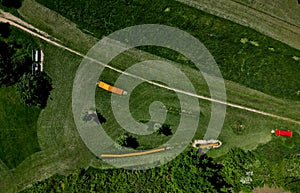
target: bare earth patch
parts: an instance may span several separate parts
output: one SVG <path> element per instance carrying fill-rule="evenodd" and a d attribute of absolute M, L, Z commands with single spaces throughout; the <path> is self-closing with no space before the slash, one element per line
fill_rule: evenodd
<path fill-rule="evenodd" d="M 263 188 L 255 188 L 253 191 L 253 193 L 291 193 L 287 191 L 286 191 L 281 188 L 277 188 L 273 187 L 271 188 L 265 185 Z"/>

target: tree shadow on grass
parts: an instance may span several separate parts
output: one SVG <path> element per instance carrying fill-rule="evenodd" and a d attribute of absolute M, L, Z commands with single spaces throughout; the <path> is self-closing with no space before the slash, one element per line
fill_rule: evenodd
<path fill-rule="evenodd" d="M 161 134 L 165 135 L 166 136 L 172 135 L 173 134 L 171 129 L 170 126 L 171 125 L 165 124 L 164 123 L 161 127 L 160 126 L 156 132 L 156 133 L 160 135 Z"/>
<path fill-rule="evenodd" d="M 101 122 L 101 124 L 106 122 L 107 121 L 105 117 L 101 114 L 97 112 L 97 117 L 100 124 Z"/>
<path fill-rule="evenodd" d="M 127 145 L 128 143 L 127 147 L 130 147 L 136 149 L 139 145 L 139 144 L 136 138 L 131 136 L 130 135 L 127 139 Z"/>

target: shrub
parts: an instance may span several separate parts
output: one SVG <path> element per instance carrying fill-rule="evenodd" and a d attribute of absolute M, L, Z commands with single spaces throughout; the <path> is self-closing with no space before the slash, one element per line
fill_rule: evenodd
<path fill-rule="evenodd" d="M 20 94 L 22 99 L 26 104 L 38 106 L 42 108 L 46 107 L 47 100 L 51 90 L 52 90 L 51 79 L 46 73 L 41 72 L 36 75 L 32 75 L 28 73 L 24 74 L 16 85 L 17 90 Z"/>

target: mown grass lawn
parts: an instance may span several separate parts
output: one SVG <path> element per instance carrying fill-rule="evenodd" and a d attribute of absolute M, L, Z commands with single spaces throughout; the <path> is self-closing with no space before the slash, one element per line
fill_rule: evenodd
<path fill-rule="evenodd" d="M 223 143 L 221 148 L 209 151 L 209 155 L 216 157 L 222 156 L 231 148 L 237 146 L 247 150 L 255 149 L 258 145 L 267 143 L 271 138 L 271 130 L 283 126 L 284 126 L 299 132 L 297 124 L 268 117 L 243 110 L 227 107 L 226 118 L 221 132 L 219 138 Z M 149 107 L 151 102 L 158 101 L 163 102 L 165 106 L 174 108 L 176 111 L 169 111 L 167 115 L 166 124 L 170 124 L 174 133 L 179 123 L 181 110 L 176 93 L 145 83 L 136 87 L 130 97 L 130 108 L 132 117 L 137 121 L 142 122 L 146 122 L 150 120 Z M 299 120 L 297 116 L 299 103 L 295 102 L 280 100 L 231 82 L 225 81 L 228 94 L 228 100 L 231 102 L 241 104 L 275 114 L 293 118 Z M 114 139 L 125 132 L 115 119 L 111 106 L 111 93 L 96 87 L 96 102 L 97 110 L 105 117 L 107 121 L 103 126 L 107 133 Z M 135 51 L 131 50 L 120 55 L 109 64 L 121 69 L 126 69 L 133 64 L 140 62 L 139 57 L 143 60 L 152 59 L 156 58 L 156 56 L 144 54 L 137 56 Z M 195 88 L 198 94 L 202 95 L 209 96 L 208 88 L 205 82 L 196 69 L 183 65 L 172 63 L 175 66 L 181 69 L 189 77 Z M 197 139 L 202 139 L 207 129 L 210 118 L 210 113 L 211 103 L 207 101 L 199 100 L 200 107 L 201 111 L 198 129 L 194 138 Z M 139 149 L 147 149 L 156 147 L 167 141 L 172 136 L 158 136 L 154 134 L 144 136 L 132 135 L 137 138 L 140 145 Z M 99 79 L 113 85 L 116 79 L 121 75 L 106 68 Z M 239 122 L 244 126 L 240 132 L 237 131 L 237 126 Z"/>
<path fill-rule="evenodd" d="M 178 28 L 187 32 L 199 39 L 208 49 L 212 54 L 217 62 L 224 78 L 277 97 L 290 99 L 299 100 L 300 95 L 298 94 L 300 82 L 296 77 L 299 77 L 299 62 L 293 59 L 294 56 L 299 57 L 300 52 L 280 42 L 259 33 L 249 28 L 242 26 L 221 18 L 216 17 L 175 1 L 161 0 L 150 1 L 146 0 L 137 1 L 133 0 L 129 1 L 117 0 L 112 3 L 109 1 L 81 1 L 37 0 L 49 8 L 58 12 L 75 23 L 82 29 L 87 29 L 93 33 L 95 37 L 100 39 L 104 36 L 116 31 L 130 26 L 142 24 L 163 24 Z M 190 63 L 182 61 L 175 52 L 165 51 L 152 47 L 142 49 L 157 55 L 189 65 Z M 247 42 L 240 42 L 246 38 Z M 168 8 L 169 11 L 164 11 Z"/>
<path fill-rule="evenodd" d="M 218 54 L 217 59 L 224 73 L 235 76 L 233 80 L 237 80 L 241 77 L 246 81 L 251 81 L 256 78 L 246 79 L 250 73 L 258 74 L 262 81 L 269 81 L 269 79 L 264 80 L 265 75 L 272 79 L 269 85 L 258 82 L 250 82 L 258 87 L 263 87 L 275 85 L 275 89 L 270 91 L 271 94 L 281 97 L 280 92 L 286 97 L 296 89 L 295 83 L 299 80 L 295 80 L 293 74 L 299 73 L 293 69 L 298 63 L 292 59 L 288 67 L 283 66 L 283 61 L 290 57 L 290 51 L 296 54 L 297 52 L 280 43 L 260 35 L 248 29 L 243 28 L 243 33 L 238 36 L 231 37 L 239 27 L 232 23 L 225 27 L 226 21 L 204 14 L 193 25 L 207 26 L 208 31 L 202 34 L 208 45 L 217 49 L 212 52 Z M 54 89 L 51 93 L 51 99 L 39 120 L 39 133 L 43 149 L 58 148 L 72 148 L 83 154 L 80 157 L 88 164 L 101 168 L 102 164 L 94 160 L 89 162 L 93 157 L 87 150 L 77 133 L 72 114 L 71 105 L 72 85 L 76 70 L 81 60 L 79 57 L 50 45 L 44 44 L 47 66 L 46 64 L 45 69 L 53 79 Z M 271 138 L 270 130 L 282 125 L 296 131 L 300 127 L 295 124 L 232 108 L 228 108 L 225 123 L 219 138 L 224 143 L 221 148 L 209 151 L 210 156 L 219 157 L 225 154 L 231 147 L 238 146 L 246 150 L 253 149 L 258 145 L 267 143 Z M 299 103 L 287 100 L 281 100 L 250 89 L 230 81 L 226 81 L 229 101 L 288 117 L 298 119 L 298 111 Z M 136 120 L 143 122 L 149 119 L 149 113 L 148 108 L 150 103 L 155 100 L 163 101 L 167 107 L 169 105 L 179 109 L 175 93 L 160 89 L 143 83 L 133 92 L 131 100 L 131 113 Z M 125 131 L 116 122 L 110 108 L 110 98 L 111 94 L 96 87 L 96 108 L 108 121 L 102 125 L 113 139 Z M 203 78 L 195 76 L 196 72 L 191 66 L 176 64 L 190 78 L 198 93 L 209 96 L 208 90 Z M 200 123 L 194 139 L 201 139 L 206 131 L 210 116 L 210 102 L 199 100 L 201 108 Z M 169 137 L 150 135 L 152 136 L 136 136 L 140 144 L 140 149 L 152 148 L 167 141 Z M 121 56 L 110 64 L 121 69 L 125 69 L 139 60 L 133 54 L 128 58 Z M 113 84 L 119 74 L 106 69 L 99 78 L 108 83 Z M 180 113 L 169 113 L 167 119 L 167 123 L 171 123 L 172 130 L 176 131 Z M 69 159 L 69 163 L 73 164 L 73 168 L 80 165 L 76 163 L 71 163 L 70 159 L 78 156 L 65 154 L 66 158 L 62 158 L 57 164 L 66 168 L 64 161 Z M 283 90 L 278 93 L 278 89 L 282 87 L 281 83 L 288 84 L 290 79 L 293 83 L 293 87 L 288 94 Z M 245 37 L 252 41 L 258 42 L 259 46 L 241 43 L 240 39 Z M 267 74 L 277 67 L 280 75 L 287 78 L 279 81 L 277 74 Z M 243 129 L 240 133 L 236 132 L 238 122 L 243 122 Z M 158 49 L 157 55 L 166 56 L 170 53 Z M 188 24 L 195 20 L 195 16 L 191 17 L 185 16 Z M 118 6 L 114 5 L 117 10 L 109 10 L 111 14 L 106 17 L 113 17 L 113 11 L 118 11 Z M 274 47 L 275 54 L 268 49 L 269 45 Z M 217 29 L 221 29 L 217 34 L 210 34 Z M 281 62 L 280 65 L 272 66 L 275 62 Z M 169 9 L 172 14 L 176 6 Z M 236 62 L 236 66 L 230 66 L 231 62 Z M 22 177 L 22 170 L 19 170 L 19 176 Z M 267 71 L 258 71 L 263 68 L 268 69 Z M 23 164 L 24 169 L 31 166 Z M 53 158 L 47 162 L 56 162 Z M 70 34 L 59 34 L 66 37 Z M 243 62 L 246 69 L 242 70 L 243 64 Z M 184 22 L 184 17 L 179 19 Z M 235 50 L 229 50 L 232 46 Z M 67 2 L 58 1 L 62 4 Z M 265 55 L 269 58 L 264 60 Z M 78 43 L 78 47 L 83 46 Z M 230 54 L 230 58 L 225 57 Z M 228 65 L 223 65 L 226 61 Z"/>
<path fill-rule="evenodd" d="M 239 82 L 251 87 L 285 98 L 290 98 L 290 94 L 297 98 L 294 93 L 298 88 L 296 84 L 298 80 L 294 74 L 298 73 L 295 67 L 299 64 L 291 57 L 299 52 L 249 29 L 204 13 L 186 6 L 176 6 L 180 3 L 162 2 L 152 5 L 151 9 L 146 9 L 150 14 L 145 18 L 133 17 L 139 15 L 140 6 L 151 6 L 142 2 L 135 2 L 129 10 L 133 9 L 131 20 L 126 20 L 131 14 L 126 14 L 121 19 L 120 14 L 111 15 L 106 13 L 118 12 L 123 13 L 122 7 L 124 2 L 116 2 L 115 10 L 109 10 L 111 6 L 103 6 L 102 9 L 96 10 L 98 5 L 95 1 L 95 7 L 89 7 L 89 11 L 101 12 L 101 14 L 89 14 L 91 18 L 101 16 L 102 20 L 92 26 L 88 21 L 84 26 L 81 19 L 74 20 L 78 15 L 70 16 L 76 6 L 68 5 L 68 9 L 60 10 L 62 14 L 77 23 L 82 28 L 86 28 L 92 31 L 97 29 L 96 36 L 100 37 L 120 28 L 119 24 L 125 19 L 127 24 L 131 25 L 143 22 L 151 23 L 156 22 L 173 26 L 182 22 L 179 27 L 198 37 L 209 49 L 216 59 L 225 78 Z M 40 120 L 41 134 L 45 147 L 49 147 L 53 145 L 66 144 L 65 140 L 72 138 L 75 127 L 72 118 L 70 106 L 72 83 L 80 58 L 50 46 L 47 55 L 53 56 L 47 60 L 48 64 L 45 68 L 54 79 L 54 90 L 52 94 L 53 101 L 50 101 L 49 106 L 42 115 Z M 216 150 L 217 154 L 215 156 L 223 154 L 231 147 L 237 145 L 251 150 L 258 144 L 270 140 L 270 130 L 279 125 L 296 128 L 294 124 L 289 123 L 243 111 L 228 108 L 224 127 L 220 136 L 224 143 L 223 150 Z M 297 119 L 297 108 L 300 103 L 289 101 L 280 100 L 252 90 L 230 81 L 226 81 L 227 92 L 229 101 L 277 114 Z M 161 100 L 176 106 L 176 96 L 168 97 L 174 94 L 143 84 L 132 95 L 132 116 L 141 122 L 149 118 L 148 104 L 157 97 Z M 207 86 L 203 79 L 199 78 L 192 64 L 176 53 L 153 47 L 144 47 L 143 49 L 172 60 L 186 64 L 184 65 L 177 65 L 191 80 L 195 85 L 198 94 L 209 96 Z M 108 121 L 103 126 L 113 139 L 124 132 L 114 120 L 109 108 L 110 93 L 98 89 L 96 96 L 97 108 Z M 210 116 L 210 102 L 200 101 L 202 111 L 200 124 L 195 138 L 203 138 Z M 111 65 L 124 70 L 139 60 L 133 53 L 128 59 L 121 55 Z M 148 138 L 140 137 L 142 148 L 148 148 L 164 142 L 170 137 L 157 137 L 152 136 Z M 106 70 L 100 78 L 108 83 L 113 84 L 118 74 Z M 246 130 L 240 135 L 235 136 L 234 130 L 239 119 L 244 122 Z M 160 13 L 160 8 L 166 5 L 170 8 L 170 12 L 163 12 L 159 18 L 151 17 L 151 10 L 156 9 L 155 13 Z M 180 116 L 175 114 L 170 114 L 166 122 L 174 122 L 172 128 L 174 132 Z M 102 25 L 101 21 L 108 19 L 105 17 L 110 17 L 111 24 L 103 22 L 107 26 L 98 28 L 94 25 Z M 55 10 L 54 2 L 41 2 Z M 286 84 L 290 85 L 287 93 L 283 88 Z M 247 42 L 241 43 L 242 38 L 247 38 Z M 60 2 L 60 7 L 65 7 L 64 2 Z M 156 92 L 165 93 L 158 97 Z M 74 35 L 74 45 L 77 42 Z M 66 33 L 59 36 L 68 36 Z M 260 135 L 254 135 L 257 131 Z M 273 71 L 276 65 L 276 72 Z"/>
<path fill-rule="evenodd" d="M 0 159 L 11 169 L 17 166 L 29 156 L 34 153 L 40 151 L 40 148 L 37 135 L 37 123 L 41 109 L 37 107 L 26 105 L 21 99 L 20 95 L 16 90 L 14 86 L 5 87 L 3 84 L 0 88 Z M 7 37 L 0 37 L 0 39 L 10 45 L 13 49 L 13 53 L 12 58 L 20 61 L 23 62 L 28 58 L 30 59 L 31 50 L 37 48 L 39 40 L 31 36 L 31 35 L 11 26 L 10 27 L 10 35 Z M 15 71 L 15 73 L 20 73 L 31 72 L 31 66 L 30 64 L 22 70 Z"/>
<path fill-rule="evenodd" d="M 278 95 L 277 88 L 284 87 L 281 83 L 287 84 L 294 83 L 293 89 L 296 90 L 295 84 L 297 81 L 293 75 L 286 75 L 283 71 L 290 73 L 299 73 L 293 69 L 298 63 L 290 57 L 292 53 L 296 55 L 297 51 L 277 41 L 275 41 L 252 30 L 201 12 L 192 8 L 185 6 L 182 8 L 172 5 L 170 9 L 170 17 L 174 17 L 179 13 L 184 12 L 188 23 L 194 19 L 193 25 L 185 25 L 190 33 L 198 37 L 212 52 L 217 61 L 220 66 L 222 73 L 231 74 L 235 80 L 251 81 L 253 80 L 258 81 L 263 80 L 268 77 L 273 79 L 266 84 L 259 82 L 251 82 L 256 87 L 267 87 L 271 88 L 271 94 Z M 259 115 L 229 108 L 223 131 L 220 136 L 224 142 L 223 150 L 216 150 L 216 156 L 223 154 L 231 147 L 238 144 L 240 146 L 249 149 L 255 148 L 257 144 L 267 142 L 270 138 L 269 130 L 278 125 L 288 126 L 292 129 L 298 128 L 293 124 Z M 228 101 L 276 114 L 296 119 L 298 119 L 298 115 L 297 108 L 300 106 L 298 102 L 278 99 L 250 89 L 230 81 L 226 81 Z M 160 56 L 186 64 L 187 65 L 177 65 L 188 77 L 191 81 L 197 85 L 197 94 L 209 96 L 206 84 L 201 77 L 198 77 L 193 65 L 176 53 L 164 49 L 151 47 L 142 48 Z M 97 109 L 104 115 L 107 120 L 111 120 L 112 124 L 108 121 L 103 126 L 113 138 L 117 137 L 120 133 L 124 132 L 119 125 L 115 122 L 110 110 L 110 94 L 98 89 L 96 95 Z M 144 107 L 135 112 L 136 108 L 131 108 L 133 116 L 138 120 L 137 114 L 142 117 L 149 118 L 147 103 L 155 98 L 152 94 L 154 90 L 145 84 L 134 92 L 139 93 L 131 100 L 134 106 Z M 196 135 L 196 138 L 202 137 L 206 129 L 210 116 L 210 103 L 204 101 L 200 101 L 202 111 L 203 110 L 199 128 Z M 111 65 L 124 70 L 139 60 L 140 55 L 133 53 L 127 58 L 126 53 L 116 58 Z M 56 78 L 58 84 L 67 83 L 62 79 L 75 76 L 70 74 L 73 70 L 60 70 L 59 60 L 65 54 L 61 53 L 55 58 L 57 64 L 53 67 L 53 74 L 56 70 L 61 75 Z M 108 83 L 113 84 L 118 74 L 110 71 L 106 70 L 101 79 Z M 244 121 L 247 129 L 247 133 L 236 135 L 234 131 L 239 120 Z M 60 13 L 77 23 L 83 28 L 87 28 L 92 31 L 96 30 L 93 25 L 87 26 L 81 26 L 81 19 L 75 21 L 68 14 L 61 10 Z M 110 33 L 112 29 L 117 29 L 118 25 L 116 28 L 97 28 L 97 33 L 101 35 Z M 104 19 L 109 16 L 105 13 L 109 7 L 104 6 L 105 9 L 97 10 L 101 12 L 101 18 Z M 142 140 L 143 149 L 149 147 L 150 141 Z M 70 35 L 60 33 L 59 37 L 70 36 L 75 37 L 70 27 Z M 75 61 L 70 62 L 66 59 L 61 62 L 67 65 L 73 65 Z M 69 86 L 65 90 L 61 87 L 56 93 L 68 92 Z M 117 17 L 110 21 L 117 24 L 121 18 Z M 288 94 L 284 90 L 280 90 L 284 99 Z M 275 69 L 283 72 L 270 74 L 269 72 Z M 41 2 L 53 9 L 56 9 L 47 2 Z M 251 75 L 252 72 L 262 77 L 259 79 Z M 248 41 L 244 43 L 240 42 L 242 38 L 247 38 Z M 122 6 L 114 7 L 122 13 Z M 140 9 L 135 9 L 132 14 L 138 14 Z M 34 18 L 31 18 L 40 25 L 44 25 Z M 259 47 L 248 42 L 257 42 Z M 262 131 L 263 135 L 254 135 L 255 132 L 261 133 Z M 27 15 L 31 15 L 25 10 L 21 11 Z M 78 44 L 81 49 L 87 45 Z M 133 20 L 127 20 L 128 23 L 136 21 L 133 17 Z M 160 18 L 164 18 L 167 13 L 163 13 Z M 73 123 L 70 115 L 68 123 Z M 284 75 L 284 78 L 279 78 L 278 75 Z M 165 4 L 156 7 L 157 11 L 159 12 L 159 7 Z M 175 21 L 170 18 L 167 22 Z M 138 92 L 147 90 L 148 88 L 149 92 Z M 57 108 L 65 104 L 62 102 Z M 158 139 L 162 142 L 167 139 Z M 73 9 L 69 5 L 67 9 Z M 145 100 L 145 104 L 139 100 Z M 177 124 L 174 124 L 173 128 L 174 130 Z M 150 12 L 146 19 L 151 16 Z M 59 2 L 63 5 L 66 2 Z M 289 61 L 283 63 L 282 60 Z M 174 120 L 176 115 L 172 115 Z M 172 98 L 169 103 L 173 102 Z M 144 113 L 139 114 L 142 110 Z M 63 21 L 62 17 L 59 21 Z M 53 61 L 49 61 L 51 65 Z M 59 98 L 59 94 L 55 97 Z M 270 47 L 275 48 L 270 50 Z M 230 76 L 226 75 L 225 78 Z"/>
<path fill-rule="evenodd" d="M 41 110 L 39 108 L 26 105 L 22 102 L 19 95 L 16 91 L 14 87 L 6 87 L 2 86 L 0 89 L 0 154 L 0 158 L 9 168 L 13 168 L 22 162 L 25 158 L 34 153 L 40 151 L 37 135 L 37 122 L 39 114 Z"/>

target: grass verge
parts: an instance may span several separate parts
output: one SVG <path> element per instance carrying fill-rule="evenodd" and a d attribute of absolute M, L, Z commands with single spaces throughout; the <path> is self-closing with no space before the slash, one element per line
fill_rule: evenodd
<path fill-rule="evenodd" d="M 21 100 L 19 95 L 16 91 L 14 87 L 1 87 L 0 90 L 0 150 L 0 158 L 9 168 L 13 168 L 20 164 L 25 158 L 34 153 L 40 151 L 40 149 L 36 133 L 37 129 L 37 122 L 40 111 L 40 109 L 36 107 L 31 107 L 24 104 Z"/>

